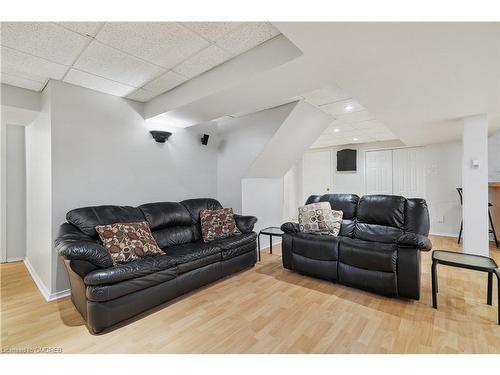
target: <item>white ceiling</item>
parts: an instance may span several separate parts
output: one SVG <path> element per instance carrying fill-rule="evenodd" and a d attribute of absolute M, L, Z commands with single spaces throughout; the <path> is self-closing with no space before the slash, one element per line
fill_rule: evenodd
<path fill-rule="evenodd" d="M 224 79 L 224 75 L 211 82 L 212 90 L 201 97 L 194 86 L 189 90 L 183 90 L 182 95 L 191 99 L 169 106 L 181 93 L 176 91 L 182 89 L 185 85 L 154 99 L 156 109 L 161 108 L 158 101 L 163 100 L 164 113 L 175 119 L 179 112 L 184 116 L 209 121 L 236 113 L 250 113 L 327 86 L 342 88 L 332 100 L 339 101 L 353 97 L 364 107 L 352 114 L 334 116 L 349 126 L 348 130 L 356 134 L 364 126 L 377 125 L 378 131 L 368 137 L 382 139 L 391 135 L 379 128 L 380 123 L 406 145 L 420 145 L 461 140 L 462 133 L 462 117 L 483 113 L 488 114 L 490 121 L 490 132 L 499 129 L 500 97 L 500 23 L 453 22 L 409 23 L 384 22 L 370 23 L 319 22 L 273 23 L 287 39 L 302 52 L 301 56 L 272 69 L 247 78 L 230 87 L 219 85 Z M 342 108 L 342 104 L 329 104 L 330 98 L 326 98 L 325 107 L 334 111 Z M 380 122 L 369 123 L 373 117 Z M 201 79 L 203 75 L 190 82 Z"/>
<path fill-rule="evenodd" d="M 397 139 L 397 137 L 358 102 L 344 91 L 335 86 L 329 86 L 302 95 L 302 98 L 307 102 L 315 106 L 324 112 L 333 116 L 334 120 L 324 132 L 320 136 L 311 147 L 316 148 L 357 143 L 364 143 Z"/>
<path fill-rule="evenodd" d="M 39 91 L 48 78 L 61 79 L 146 102 L 145 110 L 146 118 L 168 114 L 205 121 L 239 113 L 250 113 L 301 97 L 331 114 L 336 119 L 316 145 L 337 142 L 353 143 L 352 138 L 380 140 L 395 136 L 408 145 L 418 145 L 459 140 L 462 134 L 461 117 L 480 113 L 488 114 L 492 127 L 498 129 L 500 108 L 500 24 L 467 22 L 397 23 L 288 22 L 284 23 L 188 23 L 135 24 L 128 23 L 106 24 L 88 23 L 40 24 L 2 24 L 2 82 Z M 234 62 L 281 38 L 287 39 L 301 53 L 300 57 L 285 47 L 276 54 L 284 56 L 280 64 L 236 77 Z M 258 44 L 262 45 L 204 74 L 193 76 L 223 60 L 226 52 L 233 56 Z M 246 67 L 262 64 L 263 55 L 245 60 Z M 349 113 L 342 113 L 349 99 L 353 108 Z M 176 51 L 163 50 L 164 44 L 173 46 Z M 173 66 L 175 59 L 184 59 Z M 32 35 L 43 32 L 44 37 Z"/>
<path fill-rule="evenodd" d="M 59 23 L 41 22 L 2 22 L 1 29 L 2 82 L 8 84 L 36 91 L 41 91 L 49 79 L 55 79 L 103 92 L 144 102 L 177 86 L 235 57 L 280 34 L 274 26 L 265 22 L 110 22 L 63 22 Z"/>

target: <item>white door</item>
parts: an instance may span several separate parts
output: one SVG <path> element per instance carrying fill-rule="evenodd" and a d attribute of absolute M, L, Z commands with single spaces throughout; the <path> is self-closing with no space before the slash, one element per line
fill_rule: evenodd
<path fill-rule="evenodd" d="M 393 170 L 392 150 L 383 150 L 379 151 L 367 151 L 365 157 L 366 155 L 365 169 L 366 167 L 366 194 L 393 194 Z"/>
<path fill-rule="evenodd" d="M 320 195 L 332 192 L 332 160 L 330 151 L 311 151 L 304 154 L 302 162 L 303 164 L 302 173 L 303 177 L 302 178 L 303 184 L 302 189 L 304 202 L 311 195 Z"/>
<path fill-rule="evenodd" d="M 411 148 L 397 149 L 393 150 L 393 195 L 400 195 L 409 198 L 424 198 L 425 194 L 425 173 L 422 159 L 421 148 L 415 147 L 417 148 Z"/>

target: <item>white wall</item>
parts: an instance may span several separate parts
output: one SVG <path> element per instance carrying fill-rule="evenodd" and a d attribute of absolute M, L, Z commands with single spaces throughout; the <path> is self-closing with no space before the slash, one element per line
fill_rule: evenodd
<path fill-rule="evenodd" d="M 41 112 L 35 121 L 26 128 L 26 152 L 27 216 L 27 240 L 26 261 L 39 288 L 46 297 L 51 294 L 52 276 L 52 265 L 55 258 L 53 249 L 52 224 L 52 181 L 51 177 L 52 169 L 51 136 L 51 113 L 50 87 L 46 87 L 42 95 Z"/>
<path fill-rule="evenodd" d="M 253 215 L 259 218 L 254 230 L 258 233 L 261 229 L 272 226 L 279 228 L 284 221 L 283 211 L 284 213 L 284 191 L 283 178 L 244 178 L 242 181 L 242 213 L 246 215 Z M 262 235 L 260 240 L 261 250 L 269 246 L 269 236 Z M 273 237 L 273 244 L 281 243 L 281 238 L 277 237 Z"/>
<path fill-rule="evenodd" d="M 462 213 L 458 193 L 455 188 L 462 186 L 461 175 L 462 146 L 460 142 L 452 143 L 436 144 L 425 146 L 423 152 L 426 175 L 426 199 L 428 204 L 431 224 L 431 233 L 449 236 L 458 236 L 461 217 Z"/>
<path fill-rule="evenodd" d="M 24 259 L 26 254 L 26 171 L 25 148 L 25 127 L 18 125 L 6 125 L 6 132 L 6 219 L 6 261 L 16 261 Z"/>
<path fill-rule="evenodd" d="M 463 118 L 463 136 L 462 142 L 463 146 L 462 169 L 463 201 L 463 229 L 464 239 L 463 252 L 485 256 L 489 256 L 489 237 L 488 232 L 489 228 L 488 213 L 488 118 L 486 114 L 481 114 Z M 478 165 L 472 165 L 476 161 Z"/>
<path fill-rule="evenodd" d="M 261 152 L 293 108 L 293 103 L 233 119 L 219 125 L 219 152 L 217 158 L 217 183 L 218 199 L 224 207 L 232 207 L 235 212 L 242 212 L 242 180 L 252 163 Z"/>
<path fill-rule="evenodd" d="M 302 167 L 301 162 L 297 163 L 285 174 L 283 183 L 284 195 L 284 201 L 283 216 L 285 222 L 289 221 L 293 221 L 298 219 L 298 207 L 304 203 L 302 197 L 303 197 L 302 186 Z"/>
<path fill-rule="evenodd" d="M 500 181 L 500 130 L 490 136 L 488 140 L 488 173 L 489 181 Z"/>
<path fill-rule="evenodd" d="M 247 174 L 248 177 L 259 178 L 280 178 L 284 176 L 293 164 L 297 163 L 300 159 L 302 154 L 309 149 L 309 148 L 323 132 L 326 127 L 332 123 L 333 117 L 327 114 L 316 107 L 304 101 L 300 101 L 293 104 L 292 110 L 276 132 L 266 145 L 264 149 L 252 164 Z"/>
<path fill-rule="evenodd" d="M 51 81 L 43 94 L 42 114 L 27 129 L 28 219 L 27 258 L 49 296 L 56 294 L 68 288 L 67 274 L 53 247 L 59 225 L 64 222 L 67 211 L 78 207 L 103 204 L 134 205 L 157 201 L 176 201 L 196 197 L 217 197 L 217 135 L 214 126 L 203 126 L 186 129 L 168 129 L 173 133 L 166 144 L 157 144 L 149 133 L 150 127 L 168 130 L 164 125 L 146 123 L 141 116 L 142 104 L 57 81 Z M 199 140 L 204 132 L 211 135 L 209 145 L 204 147 Z"/>

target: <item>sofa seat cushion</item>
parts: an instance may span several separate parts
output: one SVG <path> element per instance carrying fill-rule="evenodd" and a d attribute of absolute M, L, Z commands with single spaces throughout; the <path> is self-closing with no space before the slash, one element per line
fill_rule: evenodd
<path fill-rule="evenodd" d="M 88 285 L 86 289 L 86 295 L 88 300 L 98 302 L 108 301 L 132 293 L 139 291 L 176 278 L 177 274 L 176 268 L 170 268 L 143 276 L 122 281 L 117 283 L 105 285 Z"/>
<path fill-rule="evenodd" d="M 210 243 L 209 244 L 198 242 L 192 243 L 163 248 L 163 250 L 176 261 L 178 268 L 178 272 L 182 273 L 205 266 L 209 264 L 221 261 L 221 248 Z"/>
<path fill-rule="evenodd" d="M 240 247 L 246 245 L 250 243 L 254 243 L 255 244 L 257 236 L 256 232 L 244 233 L 246 234 L 237 235 L 226 238 L 213 241 L 211 245 L 219 247 L 222 250 L 228 250 Z"/>
<path fill-rule="evenodd" d="M 222 259 L 225 260 L 230 259 L 243 254 L 254 251 L 255 252 L 257 247 L 256 242 L 257 235 L 255 232 L 252 232 L 215 241 L 214 240 L 214 244 L 222 249 Z"/>
<path fill-rule="evenodd" d="M 388 296 L 398 296 L 397 274 L 393 272 L 385 272 L 360 268 L 339 262 L 338 267 L 338 278 L 340 282 L 346 285 L 358 288 Z"/>
<path fill-rule="evenodd" d="M 396 272 L 397 262 L 397 245 L 378 242 L 365 241 L 343 237 L 339 246 L 339 262 L 362 269 L 386 272 Z"/>
<path fill-rule="evenodd" d="M 310 234 L 304 233 L 296 233 L 293 235 L 292 248 L 292 252 L 306 258 L 318 260 L 331 261 L 336 261 L 338 258 L 339 239 L 343 237 L 335 237 L 331 235 Z"/>
<path fill-rule="evenodd" d="M 176 261 L 173 257 L 166 255 L 162 255 L 158 256 L 145 258 L 136 261 L 107 268 L 89 272 L 85 277 L 83 282 L 87 285 L 100 285 L 117 283 L 122 281 L 136 278 L 151 274 L 163 270 L 173 268 L 177 265 Z"/>
<path fill-rule="evenodd" d="M 383 225 L 371 224 L 356 222 L 354 232 L 354 238 L 366 241 L 370 241 L 388 243 L 396 243 L 396 240 L 404 233 L 401 229 Z"/>

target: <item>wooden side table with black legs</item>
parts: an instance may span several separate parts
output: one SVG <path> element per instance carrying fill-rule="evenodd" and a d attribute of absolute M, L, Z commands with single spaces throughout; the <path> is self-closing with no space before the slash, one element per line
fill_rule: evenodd
<path fill-rule="evenodd" d="M 282 237 L 284 233 L 279 227 L 266 227 L 268 228 L 264 228 L 259 232 L 258 237 L 258 258 L 259 262 L 261 260 L 260 251 L 261 250 L 260 245 L 260 236 L 263 235 L 269 235 L 270 243 L 270 254 L 272 254 L 272 238 L 273 236 Z"/>
<path fill-rule="evenodd" d="M 438 279 L 437 276 L 437 265 L 440 264 L 455 267 L 480 271 L 488 273 L 487 300 L 487 305 L 492 305 L 493 274 L 495 274 L 497 279 L 498 285 L 498 323 L 500 326 L 500 270 L 494 260 L 488 257 L 442 250 L 435 250 L 432 254 L 432 267 L 431 271 L 432 277 L 432 294 L 433 308 L 437 308 Z"/>

